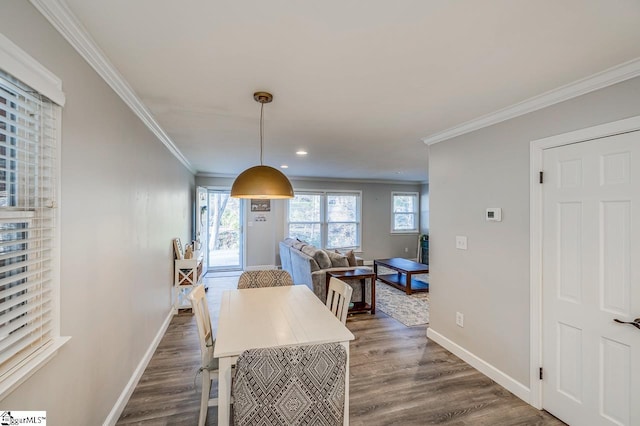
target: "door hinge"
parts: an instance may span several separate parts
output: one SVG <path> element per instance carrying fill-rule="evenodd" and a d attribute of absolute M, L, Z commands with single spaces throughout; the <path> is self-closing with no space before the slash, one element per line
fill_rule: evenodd
<path fill-rule="evenodd" d="M 543 380 L 543 369 L 541 366 L 539 369 L 539 380 Z"/>
<path fill-rule="evenodd" d="M 543 171 L 540 171 L 539 174 L 539 183 L 542 184 L 543 184 Z"/>

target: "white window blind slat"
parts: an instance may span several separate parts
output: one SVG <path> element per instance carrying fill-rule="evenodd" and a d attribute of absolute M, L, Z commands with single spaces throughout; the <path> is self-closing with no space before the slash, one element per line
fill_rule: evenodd
<path fill-rule="evenodd" d="M 45 336 L 50 337 L 51 333 L 51 320 L 48 315 L 45 320 L 33 323 L 23 328 L 18 332 L 13 334 L 8 338 L 5 350 L 0 351 L 0 366 L 6 362 L 11 360 L 18 361 L 13 356 L 23 352 L 27 357 L 33 350 L 33 346 L 38 346 L 42 344 L 41 342 Z"/>
<path fill-rule="evenodd" d="M 39 252 L 43 253 L 42 252 L 46 253 L 45 258 L 50 260 L 51 258 L 51 249 L 47 248 L 43 249 L 43 250 L 36 248 L 35 249 L 31 249 L 24 252 L 27 255 L 31 255 L 36 254 Z M 10 259 L 15 257 L 16 256 L 10 253 L 0 255 L 0 262 Z"/>
<path fill-rule="evenodd" d="M 7 249 L 8 246 L 13 246 L 17 244 L 27 244 L 40 242 L 45 241 L 49 238 L 45 236 L 46 237 L 36 237 L 26 238 L 18 242 L 12 241 L 5 241 L 0 244 L 0 253 Z M 46 230 L 46 227 L 41 227 L 39 228 L 35 228 L 29 231 L 35 231 L 39 231 L 41 232 Z M 2 233 L 0 233 L 0 238 L 2 238 Z"/>
<path fill-rule="evenodd" d="M 36 285 L 46 284 L 48 280 L 43 280 L 29 287 L 30 292 L 23 294 L 11 299 L 7 302 L 0 304 L 0 311 L 4 311 L 4 315 L 0 317 L 0 326 L 8 321 L 10 321 L 17 317 L 17 312 L 26 311 L 30 309 L 29 303 L 24 303 L 30 300 L 41 296 L 51 291 L 47 289 L 40 291 L 37 289 L 33 290 Z"/>
<path fill-rule="evenodd" d="M 0 353 L 7 348 L 7 343 L 5 342 L 10 340 L 4 337 L 14 337 L 14 335 L 20 335 L 25 327 L 27 325 L 35 323 L 34 319 L 37 319 L 47 313 L 51 309 L 43 301 L 43 297 L 39 297 L 29 300 L 31 307 L 27 309 L 21 309 L 22 313 L 19 315 L 16 314 L 15 319 L 7 322 L 0 329 Z"/>
<path fill-rule="evenodd" d="M 54 106 L 50 101 L 6 74 L 0 70 L 0 381 L 9 374 L 35 351 L 46 346 L 52 338 L 53 311 L 52 270 L 56 214 L 55 210 L 57 163 L 56 137 L 57 133 Z"/>
<path fill-rule="evenodd" d="M 18 294 L 22 290 L 26 291 L 27 287 L 26 281 L 38 281 L 33 277 L 37 277 L 40 273 L 39 271 L 31 271 L 22 273 L 3 279 L 0 283 L 0 288 L 4 288 L 3 289 L 0 294 L 7 294 L 10 298 L 12 294 L 13 295 Z"/>

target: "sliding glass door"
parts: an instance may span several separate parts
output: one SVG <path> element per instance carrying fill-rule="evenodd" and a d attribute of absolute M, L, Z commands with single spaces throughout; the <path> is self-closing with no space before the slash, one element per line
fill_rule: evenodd
<path fill-rule="evenodd" d="M 209 200 L 208 204 L 209 218 L 208 267 L 211 271 L 234 270 L 242 269 L 243 238 L 242 219 L 243 212 L 241 199 L 230 197 L 230 190 L 209 190 Z"/>

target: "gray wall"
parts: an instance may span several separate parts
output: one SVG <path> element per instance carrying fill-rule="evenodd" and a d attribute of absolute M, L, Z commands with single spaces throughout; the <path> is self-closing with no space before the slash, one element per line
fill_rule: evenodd
<path fill-rule="evenodd" d="M 640 77 L 541 110 L 430 147 L 430 263 L 431 277 L 430 312 L 431 328 L 523 384 L 529 386 L 530 323 L 529 299 L 529 147 L 532 140 L 634 116 L 640 115 Z M 486 222 L 483 217 L 486 207 L 502 207 L 503 222 Z M 468 235 L 468 251 L 455 250 L 455 235 Z M 456 311 L 464 313 L 465 328 L 455 326 Z"/>
<path fill-rule="evenodd" d="M 295 190 L 351 190 L 362 191 L 362 253 L 358 255 L 369 261 L 376 258 L 401 257 L 415 258 L 417 254 L 418 234 L 391 234 L 391 191 L 409 191 L 421 193 L 423 199 L 428 192 L 428 186 L 414 183 L 378 183 L 358 181 L 348 181 L 304 180 L 290 179 Z M 245 209 L 249 223 L 246 229 L 247 249 L 246 266 L 275 264 L 279 264 L 278 242 L 286 236 L 286 200 L 271 200 L 272 211 L 268 213 L 266 222 L 251 222 L 256 214 Z M 230 188 L 234 179 L 198 176 L 195 181 L 198 186 L 222 188 Z"/>
<path fill-rule="evenodd" d="M 420 234 L 428 234 L 429 232 L 429 185 L 425 183 L 421 185 L 420 198 Z"/>
<path fill-rule="evenodd" d="M 49 424 L 66 425 L 98 425 L 104 421 L 169 313 L 173 268 L 171 239 L 175 237 L 190 238 L 194 176 L 177 161 L 106 84 L 27 1 L 2 1 L 0 5 L 0 26 L 1 32 L 61 79 L 67 101 L 62 114 L 61 233 L 61 334 L 73 337 L 53 359 L 1 402 L 3 408 L 17 410 L 46 410 Z"/>

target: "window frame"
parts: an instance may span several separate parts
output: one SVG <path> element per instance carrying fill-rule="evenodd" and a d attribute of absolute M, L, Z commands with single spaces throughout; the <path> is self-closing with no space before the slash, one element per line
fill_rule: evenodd
<path fill-rule="evenodd" d="M 392 191 L 391 194 L 390 211 L 391 215 L 390 222 L 390 234 L 420 234 L 420 193 L 412 191 Z M 414 209 L 412 212 L 395 212 L 395 198 L 398 196 L 411 196 L 415 198 Z M 400 214 L 414 214 L 414 228 L 410 229 L 395 229 L 395 217 Z"/>
<path fill-rule="evenodd" d="M 332 190 L 324 189 L 322 190 L 296 190 L 294 194 L 307 194 L 320 196 L 320 221 L 304 222 L 290 221 L 290 214 L 291 208 L 290 200 L 287 200 L 286 206 L 285 223 L 285 233 L 290 237 L 290 226 L 293 224 L 312 224 L 320 223 L 320 248 L 330 250 L 338 249 L 341 250 L 353 250 L 357 252 L 361 251 L 362 243 L 362 190 Z M 356 221 L 329 221 L 328 216 L 328 198 L 332 195 L 341 196 L 339 195 L 355 195 L 357 206 Z M 329 224 L 338 224 L 340 223 L 356 223 L 356 245 L 344 247 L 327 247 L 328 241 Z"/>
<path fill-rule="evenodd" d="M 50 266 L 49 270 L 51 277 L 51 293 L 49 301 L 51 305 L 51 337 L 29 354 L 21 357 L 19 362 L 6 372 L 0 380 L 0 399 L 4 398 L 53 358 L 64 344 L 71 338 L 60 336 L 60 231 L 59 196 L 61 192 L 61 152 L 62 130 L 62 111 L 65 101 L 61 80 L 0 33 L 0 63 L 4 72 L 51 101 L 51 117 L 56 126 L 53 133 L 55 158 L 52 164 L 54 170 L 51 176 L 55 181 L 50 185 L 56 195 L 52 201 L 54 212 L 52 220 L 52 242 L 47 247 L 51 252 Z"/>

